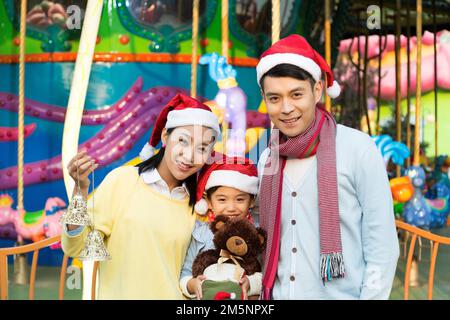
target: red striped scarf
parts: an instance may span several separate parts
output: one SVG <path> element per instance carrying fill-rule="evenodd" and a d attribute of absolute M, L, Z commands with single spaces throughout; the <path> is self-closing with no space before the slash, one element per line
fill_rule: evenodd
<path fill-rule="evenodd" d="M 262 299 L 270 299 L 277 271 L 280 245 L 283 172 L 287 158 L 303 159 L 317 154 L 317 172 L 318 188 L 320 247 L 320 276 L 324 283 L 333 279 L 344 277 L 345 271 L 342 250 L 340 228 L 336 163 L 336 123 L 332 115 L 319 106 L 315 112 L 315 117 L 311 125 L 301 134 L 292 138 L 286 138 L 283 134 L 279 135 L 279 130 L 273 130 L 270 143 L 270 154 L 265 166 L 260 188 L 260 221 L 261 227 L 268 231 L 267 243 L 263 262 L 264 270 Z"/>

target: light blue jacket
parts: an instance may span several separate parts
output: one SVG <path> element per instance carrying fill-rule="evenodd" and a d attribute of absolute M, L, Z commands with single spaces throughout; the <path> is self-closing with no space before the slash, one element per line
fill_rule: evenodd
<path fill-rule="evenodd" d="M 273 290 L 273 299 L 388 299 L 395 274 L 399 252 L 399 247 L 393 212 L 393 203 L 388 179 L 383 159 L 371 138 L 367 134 L 338 124 L 336 140 L 336 158 L 341 236 L 346 273 L 344 278 L 332 280 L 323 285 L 319 272 L 320 256 L 319 212 L 318 202 L 317 157 L 312 163 L 307 172 L 296 185 L 292 185 L 288 175 L 284 175 L 282 195 L 281 241 L 277 275 Z M 265 149 L 258 165 L 259 176 L 261 176 L 269 150 Z"/>

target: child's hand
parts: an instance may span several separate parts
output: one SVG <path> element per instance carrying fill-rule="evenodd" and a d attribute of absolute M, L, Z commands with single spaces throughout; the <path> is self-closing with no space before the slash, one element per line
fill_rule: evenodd
<path fill-rule="evenodd" d="M 242 288 L 243 296 L 243 298 L 244 300 L 248 300 L 248 295 L 247 295 L 250 288 L 250 284 L 249 280 L 247 276 L 245 276 L 241 278 L 240 282 L 239 282 Z"/>
<path fill-rule="evenodd" d="M 199 275 L 198 277 L 190 279 L 187 284 L 188 293 L 195 294 L 198 300 L 201 300 L 202 298 L 202 283 L 206 278 L 207 277 L 203 275 Z"/>

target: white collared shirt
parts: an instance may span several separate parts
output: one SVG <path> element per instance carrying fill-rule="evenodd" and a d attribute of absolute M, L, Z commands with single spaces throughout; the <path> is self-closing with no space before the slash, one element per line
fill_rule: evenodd
<path fill-rule="evenodd" d="M 179 200 L 182 200 L 189 196 L 189 192 L 184 181 L 181 186 L 173 188 L 171 192 L 166 182 L 162 179 L 159 173 L 156 168 L 154 169 L 145 171 L 140 175 L 145 183 L 149 185 L 153 188 L 158 192 L 168 197 Z"/>

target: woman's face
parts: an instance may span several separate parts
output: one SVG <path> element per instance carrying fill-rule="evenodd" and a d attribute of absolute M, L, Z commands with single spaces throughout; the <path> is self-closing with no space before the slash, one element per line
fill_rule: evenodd
<path fill-rule="evenodd" d="M 238 217 L 242 218 L 246 217 L 248 213 L 250 208 L 254 207 L 254 198 L 250 194 L 237 189 L 231 187 L 221 186 L 215 191 L 211 194 L 210 198 L 207 198 L 208 208 L 217 216 L 221 215 L 225 215 L 234 218 Z"/>
<path fill-rule="evenodd" d="M 166 146 L 165 152 L 163 160 L 173 177 L 177 180 L 182 181 L 190 176 L 200 170 L 207 161 L 213 149 L 216 138 L 212 129 L 204 126 L 190 126 L 176 127 L 169 135 L 165 129 L 163 130 L 162 137 L 162 141 Z"/>

